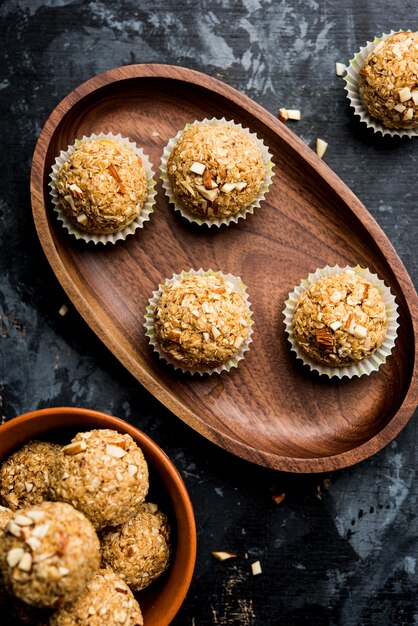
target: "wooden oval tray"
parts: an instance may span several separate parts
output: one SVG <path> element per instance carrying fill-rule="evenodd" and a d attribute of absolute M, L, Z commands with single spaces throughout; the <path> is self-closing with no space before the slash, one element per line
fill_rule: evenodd
<path fill-rule="evenodd" d="M 36 228 L 47 258 L 70 299 L 93 330 L 120 361 L 162 403 L 201 434 L 231 452 L 259 464 L 291 472 L 327 471 L 353 464 L 378 451 L 398 434 L 415 409 L 417 397 L 415 358 L 418 305 L 413 285 L 390 242 L 358 199 L 318 157 L 283 124 L 250 99 L 221 82 L 192 70 L 162 65 L 134 65 L 115 69 L 90 79 L 67 96 L 51 114 L 40 135 L 34 155 L 31 180 L 32 207 Z M 122 133 L 143 147 L 158 171 L 163 146 L 188 122 L 213 116 L 231 118 L 256 132 L 274 154 L 275 174 L 267 199 L 253 215 L 236 225 L 214 231 L 189 224 L 169 206 L 159 181 L 156 210 L 144 229 L 113 246 L 87 245 L 70 237 L 53 216 L 47 179 L 56 155 L 84 134 L 104 132 Z M 287 294 L 310 272 L 327 264 L 354 265 L 358 263 L 378 274 L 396 295 L 400 316 L 400 331 L 393 354 L 379 371 L 361 379 L 326 380 L 306 370 L 291 354 L 284 330 L 282 311 Z M 200 377 L 180 374 L 154 356 L 143 331 L 143 315 L 152 290 L 165 278 L 190 267 L 219 270 L 240 276 L 248 286 L 255 322 L 254 342 L 239 368 L 229 374 Z"/>

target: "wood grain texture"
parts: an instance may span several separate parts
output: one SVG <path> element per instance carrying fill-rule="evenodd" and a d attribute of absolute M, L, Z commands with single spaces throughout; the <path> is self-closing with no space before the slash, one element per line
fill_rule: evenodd
<path fill-rule="evenodd" d="M 133 375 L 176 415 L 209 439 L 241 457 L 269 467 L 296 472 L 328 471 L 356 463 L 381 449 L 403 428 L 416 406 L 416 359 L 418 306 L 415 291 L 403 265 L 389 241 L 362 204 L 338 178 L 305 144 L 260 106 L 228 86 L 205 75 L 181 68 L 157 65 L 136 65 L 113 69 L 86 82 L 66 97 L 51 114 L 38 140 L 32 166 L 31 189 L 33 212 L 39 238 L 52 268 L 77 309 L 100 338 Z M 239 224 L 214 233 L 191 225 L 169 208 L 159 182 L 156 212 L 140 233 L 111 248 L 89 246 L 70 238 L 53 216 L 46 182 L 55 156 L 80 136 L 94 132 L 119 132 L 137 142 L 148 153 L 157 169 L 164 144 L 187 122 L 210 116 L 231 118 L 257 133 L 272 150 L 276 176 L 266 200 L 255 214 Z M 395 293 L 399 307 L 401 329 L 393 355 L 377 373 L 356 380 L 326 381 L 306 371 L 291 355 L 283 328 L 282 309 L 287 295 L 300 280 L 317 267 L 336 264 L 365 265 L 378 274 Z M 248 286 L 255 322 L 254 343 L 238 370 L 226 375 L 198 378 L 180 375 L 154 357 L 143 332 L 143 313 L 152 290 L 164 278 L 189 267 L 217 269 L 239 275 Z"/>

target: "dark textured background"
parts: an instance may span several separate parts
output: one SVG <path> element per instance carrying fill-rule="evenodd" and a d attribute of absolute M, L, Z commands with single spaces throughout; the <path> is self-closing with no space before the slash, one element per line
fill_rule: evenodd
<path fill-rule="evenodd" d="M 195 577 L 185 603 L 173 623 L 178 626 L 242 625 L 247 626 L 360 626 L 418 626 L 417 507 L 418 479 L 415 467 L 416 419 L 412 420 L 397 440 L 369 461 L 329 476 L 292 476 L 252 466 L 214 447 L 168 412 L 145 391 L 104 348 L 73 309 L 63 318 L 57 312 L 67 299 L 46 261 L 35 234 L 30 208 L 29 181 L 31 158 L 40 129 L 51 110 L 70 90 L 93 75 L 119 65 L 146 62 L 171 63 L 197 69 L 219 78 L 250 96 L 275 114 L 279 106 L 301 109 L 303 118 L 291 128 L 311 146 L 319 135 L 330 143 L 325 160 L 360 198 L 390 238 L 411 275 L 416 277 L 417 197 L 417 140 L 383 140 L 364 129 L 350 114 L 341 80 L 335 76 L 334 61 L 346 62 L 365 41 L 392 28 L 417 28 L 418 10 L 416 1 L 397 3 L 390 0 L 338 1 L 200 0 L 86 1 L 76 0 L 4 0 L 0 4 L 0 116 L 1 124 L 0 165 L 1 283 L 0 287 L 1 357 L 0 386 L 2 419 L 45 406 L 71 405 L 91 407 L 117 415 L 140 427 L 165 449 L 181 471 L 195 507 L 199 542 Z M 236 552 L 239 558 L 222 563 L 211 558 L 211 551 L 220 549 Z M 250 563 L 259 559 L 264 573 L 252 577 Z M 279 506 L 272 502 L 271 494 L 285 492 L 287 497 Z"/>

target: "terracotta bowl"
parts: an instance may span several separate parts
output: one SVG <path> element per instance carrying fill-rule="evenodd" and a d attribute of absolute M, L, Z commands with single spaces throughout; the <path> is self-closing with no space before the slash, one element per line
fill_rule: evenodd
<path fill-rule="evenodd" d="M 148 462 L 150 473 L 150 489 L 149 500 L 157 502 L 169 517 L 172 531 L 173 556 L 168 571 L 147 589 L 136 594 L 142 610 L 146 626 L 167 626 L 177 613 L 185 597 L 191 582 L 196 558 L 196 529 L 192 505 L 182 478 L 174 465 L 160 447 L 153 442 L 147 435 L 121 419 L 96 411 L 82 408 L 51 408 L 24 414 L 0 426 L 0 462 L 7 458 L 9 454 L 27 442 L 36 438 L 67 443 L 76 432 L 98 428 L 110 428 L 130 435 L 141 448 Z"/>

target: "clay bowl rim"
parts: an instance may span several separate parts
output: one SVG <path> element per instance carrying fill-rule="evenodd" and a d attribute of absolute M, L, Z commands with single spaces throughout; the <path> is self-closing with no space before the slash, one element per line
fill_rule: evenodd
<path fill-rule="evenodd" d="M 20 415 L 0 425 L 0 461 L 20 446 L 34 438 L 50 432 L 86 425 L 86 428 L 110 428 L 130 435 L 141 447 L 148 462 L 158 475 L 166 490 L 175 516 L 177 533 L 177 543 L 176 554 L 170 566 L 171 571 L 177 566 L 182 573 L 180 582 L 178 575 L 169 582 L 176 589 L 168 605 L 164 610 L 164 621 L 159 620 L 154 626 L 168 626 L 179 610 L 185 598 L 191 583 L 195 566 L 197 550 L 197 541 L 196 526 L 193 508 L 187 489 L 179 472 L 166 453 L 145 433 L 122 419 L 93 409 L 73 407 L 54 407 L 31 411 Z M 38 423 L 37 432 L 30 430 L 28 437 L 23 435 L 25 425 Z M 168 476 L 173 488 L 168 488 L 162 476 Z M 5 440 L 6 432 L 10 437 L 10 441 Z M 181 520 L 181 533 L 178 527 Z M 164 593 L 160 592 L 163 599 Z M 54 425 L 53 419 L 57 420 Z"/>

